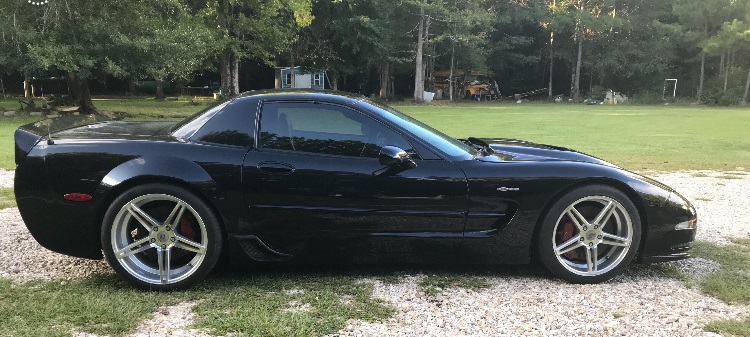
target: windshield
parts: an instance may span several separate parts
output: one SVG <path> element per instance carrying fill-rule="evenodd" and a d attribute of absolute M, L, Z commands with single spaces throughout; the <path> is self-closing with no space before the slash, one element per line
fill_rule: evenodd
<path fill-rule="evenodd" d="M 364 100 L 360 103 L 368 104 L 374 108 L 386 111 L 384 112 L 383 117 L 405 129 L 419 138 L 434 146 L 454 160 L 463 159 L 471 159 L 478 153 L 470 146 L 435 129 L 389 106 L 368 100 Z"/>

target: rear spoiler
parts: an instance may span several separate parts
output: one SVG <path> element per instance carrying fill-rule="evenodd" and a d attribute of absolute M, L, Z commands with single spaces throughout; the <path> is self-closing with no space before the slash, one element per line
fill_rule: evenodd
<path fill-rule="evenodd" d="M 82 126 L 104 122 L 112 120 L 111 118 L 96 114 L 91 115 L 69 116 L 47 119 L 21 126 L 14 132 L 15 150 L 15 159 L 17 166 L 39 141 L 46 137 L 49 142 L 52 134 L 64 130 Z"/>

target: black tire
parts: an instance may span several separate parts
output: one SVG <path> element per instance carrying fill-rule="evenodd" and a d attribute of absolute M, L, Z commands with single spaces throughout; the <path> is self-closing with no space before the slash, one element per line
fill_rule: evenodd
<path fill-rule="evenodd" d="M 112 203 L 105 214 L 101 232 L 101 239 L 104 256 L 109 264 L 121 278 L 142 289 L 165 291 L 184 289 L 203 279 L 215 266 L 222 250 L 222 233 L 220 221 L 208 204 L 186 189 L 172 185 L 155 183 L 136 186 L 119 195 Z"/>
<path fill-rule="evenodd" d="M 609 280 L 622 273 L 635 257 L 639 246 L 642 230 L 638 210 L 628 196 L 619 190 L 605 185 L 589 185 L 570 191 L 555 202 L 544 216 L 538 233 L 536 245 L 539 259 L 552 274 L 571 283 L 584 284 L 600 283 Z M 600 216 L 602 221 L 596 221 Z"/>

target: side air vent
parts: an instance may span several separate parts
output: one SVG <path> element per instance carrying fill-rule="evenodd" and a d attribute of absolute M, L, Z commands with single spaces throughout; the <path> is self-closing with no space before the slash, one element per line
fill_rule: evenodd
<path fill-rule="evenodd" d="M 269 247 L 256 236 L 250 235 L 245 236 L 235 236 L 244 252 L 252 259 L 256 261 L 285 261 L 290 259 L 294 256 L 278 252 Z"/>

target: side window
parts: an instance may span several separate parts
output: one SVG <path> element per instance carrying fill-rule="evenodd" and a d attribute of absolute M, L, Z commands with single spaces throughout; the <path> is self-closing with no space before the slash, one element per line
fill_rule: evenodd
<path fill-rule="evenodd" d="M 254 111 L 253 106 L 257 107 L 257 101 L 237 100 L 224 107 L 199 129 L 190 139 L 204 142 L 236 146 L 249 147 L 254 146 L 254 139 L 252 135 L 254 130 Z"/>
<path fill-rule="evenodd" d="M 349 109 L 333 105 L 305 103 L 266 103 L 263 107 L 261 118 L 260 133 L 260 144 L 262 148 L 266 148 L 348 156 L 377 158 L 381 148 L 388 145 L 400 147 L 409 153 L 415 153 L 411 145 L 402 136 L 369 117 Z"/>

